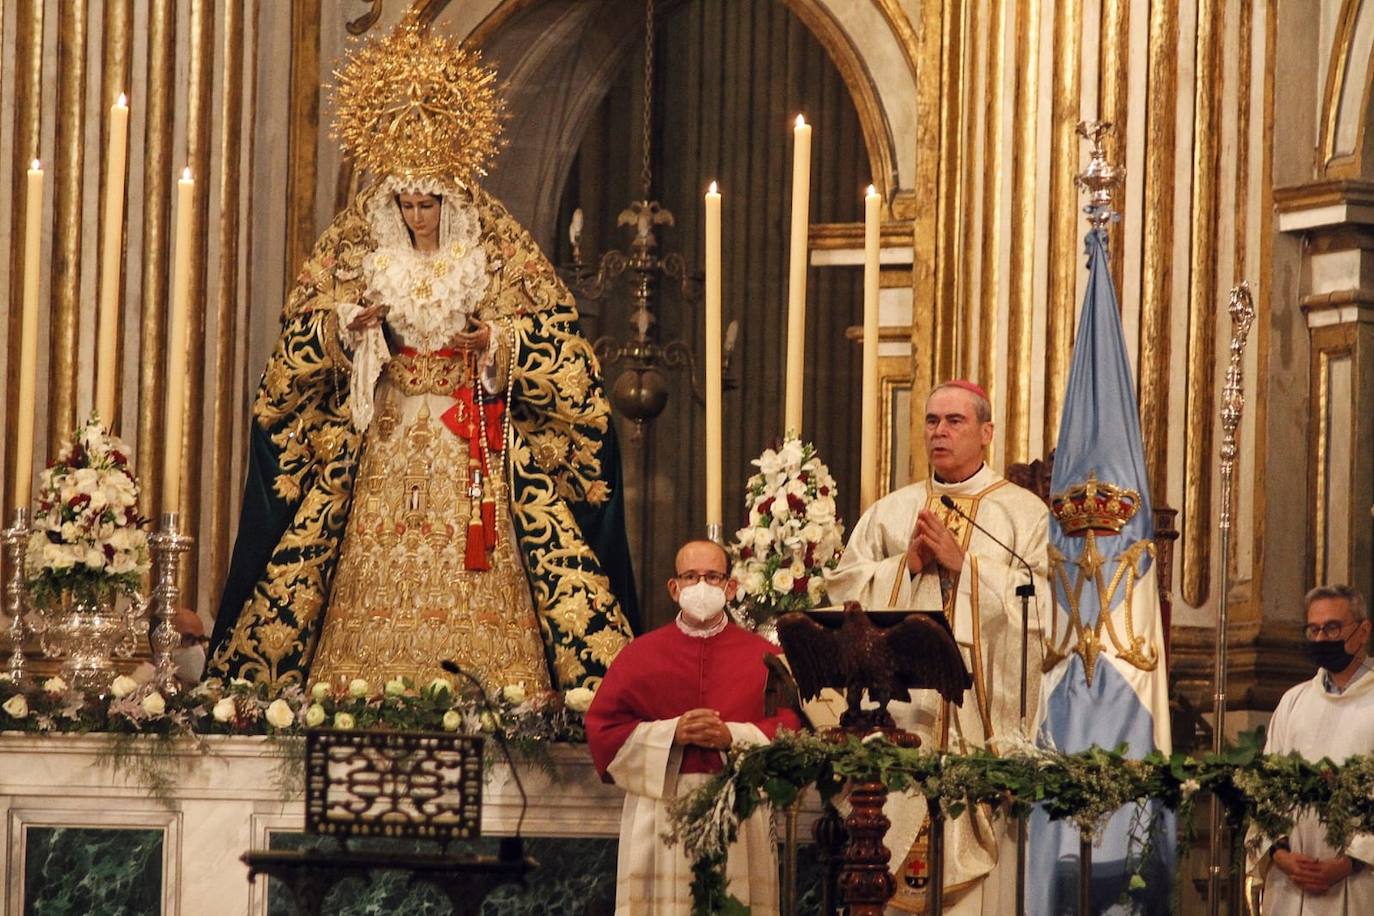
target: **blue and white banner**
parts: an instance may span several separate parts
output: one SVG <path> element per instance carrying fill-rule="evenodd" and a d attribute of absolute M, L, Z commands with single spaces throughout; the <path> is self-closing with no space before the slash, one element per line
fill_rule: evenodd
<path fill-rule="evenodd" d="M 1133 758 L 1171 749 L 1163 630 L 1155 568 L 1153 519 L 1134 388 L 1109 269 L 1105 231 L 1093 228 L 1086 236 L 1089 276 L 1073 352 L 1052 475 L 1051 494 L 1055 515 L 1049 534 L 1055 609 L 1046 637 L 1047 664 L 1053 662 L 1042 683 L 1036 743 L 1068 752 L 1125 745 Z M 1175 854 L 1173 815 L 1164 813 L 1147 845 L 1144 833 L 1153 812 L 1131 805 L 1113 814 L 1092 851 L 1092 912 L 1168 913 Z M 1027 897 L 1027 912 L 1040 916 L 1077 912 L 1080 835 L 1073 823 L 1051 821 L 1038 809 L 1031 820 Z M 1130 889 L 1128 905 L 1118 905 L 1133 873 L 1143 873 L 1146 885 Z M 1140 866 L 1143 851 L 1151 860 Z"/>

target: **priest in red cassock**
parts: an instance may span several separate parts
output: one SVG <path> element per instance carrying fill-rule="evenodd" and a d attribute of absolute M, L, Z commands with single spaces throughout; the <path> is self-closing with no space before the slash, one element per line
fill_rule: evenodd
<path fill-rule="evenodd" d="M 619 846 L 616 913 L 620 916 L 672 916 L 691 913 L 691 867 L 681 847 L 668 847 L 661 837 L 670 830 L 669 806 L 676 797 L 687 794 L 722 768 L 722 752 L 733 745 L 769 742 L 780 727 L 797 730 L 801 723 L 791 710 L 783 709 L 775 716 L 764 715 L 765 654 L 779 654 L 779 648 L 728 620 L 724 607 L 735 591 L 724 550 L 712 541 L 690 541 L 679 550 L 668 591 L 681 610 L 674 621 L 632 641 L 619 653 L 607 672 L 586 715 L 587 740 L 599 773 L 626 791 Z M 761 809 L 742 825 L 727 865 L 728 892 L 758 913 L 778 912 L 777 862 L 767 809 Z"/>

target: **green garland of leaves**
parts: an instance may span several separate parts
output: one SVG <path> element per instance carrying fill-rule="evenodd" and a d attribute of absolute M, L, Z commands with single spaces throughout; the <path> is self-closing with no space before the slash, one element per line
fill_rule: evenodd
<path fill-rule="evenodd" d="M 1151 754 L 1143 759 L 1127 759 L 1123 749 L 1094 748 L 1071 754 L 1029 748 L 1005 757 L 983 750 L 954 754 L 898 747 L 879 737 L 835 743 L 810 734 L 782 733 L 770 744 L 732 750 L 723 770 L 695 792 L 674 802 L 669 843 L 682 843 L 693 864 L 693 916 L 744 911 L 726 889 L 725 854 L 741 823 L 763 803 L 784 808 L 813 786 L 825 803 L 833 799 L 847 781 L 880 781 L 890 792 L 917 791 L 954 818 L 974 804 L 988 804 L 1014 817 L 1042 804 L 1052 820 L 1066 819 L 1093 833 L 1122 805 L 1159 800 L 1189 829 L 1196 795 L 1205 790 L 1217 795 L 1232 826 L 1253 825 L 1264 836 L 1277 837 L 1289 832 L 1296 816 L 1306 809 L 1319 813 L 1331 846 L 1344 850 L 1355 833 L 1374 832 L 1374 755 L 1353 757 L 1339 765 L 1326 759 L 1314 763 L 1295 755 L 1263 755 L 1263 730 L 1245 733 L 1225 753 L 1199 756 Z M 1145 840 L 1154 835 L 1153 822 L 1143 824 Z M 1143 887 L 1142 874 L 1131 877 L 1131 887 Z M 1134 863 L 1142 869 L 1150 857 L 1146 851 Z"/>

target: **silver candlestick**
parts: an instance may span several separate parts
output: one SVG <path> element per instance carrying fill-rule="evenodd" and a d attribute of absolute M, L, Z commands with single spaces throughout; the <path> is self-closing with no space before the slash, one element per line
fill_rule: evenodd
<path fill-rule="evenodd" d="M 14 683 L 22 683 L 26 676 L 26 660 L 23 649 L 24 640 L 26 633 L 24 620 L 28 607 L 28 592 L 25 574 L 27 547 L 30 534 L 29 508 L 18 507 L 14 510 L 11 526 L 3 532 L 4 549 L 9 568 L 9 577 L 5 587 L 6 603 L 6 612 L 9 618 L 8 631 L 12 649 L 8 663 L 8 672 Z"/>
<path fill-rule="evenodd" d="M 149 538 L 154 584 L 152 595 L 154 617 L 158 622 L 150 636 L 155 671 L 153 682 L 165 697 L 179 692 L 172 652 L 180 644 L 180 636 L 174 624 L 180 591 L 177 581 L 181 565 L 181 556 L 189 551 L 193 539 L 181 533 L 179 527 L 179 512 L 163 512 L 161 517 L 159 530 Z"/>

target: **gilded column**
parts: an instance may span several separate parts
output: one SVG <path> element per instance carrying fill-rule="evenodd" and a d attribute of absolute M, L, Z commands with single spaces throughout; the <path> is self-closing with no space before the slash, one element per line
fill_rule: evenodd
<path fill-rule="evenodd" d="M 1172 0 L 1153 0 L 1150 7 L 1146 117 L 1146 135 L 1142 217 L 1143 237 L 1140 320 L 1139 385 L 1138 393 L 1143 441 L 1151 491 L 1156 502 L 1162 503 L 1167 493 L 1172 270 L 1175 144 L 1175 114 L 1178 95 L 1176 76 L 1178 45 L 1177 4 Z"/>
<path fill-rule="evenodd" d="M 122 92 L 132 96 L 132 42 L 131 38 L 132 0 L 107 0 L 103 9 L 101 71 L 101 88 L 98 109 L 101 161 L 99 170 L 99 201 L 104 202 L 107 177 L 108 141 L 108 110 Z M 114 430 L 119 431 L 122 406 L 122 374 L 117 368 L 115 378 L 114 416 L 101 418 Z M 97 256 L 99 260 L 97 278 L 104 275 L 107 266 L 103 263 L 104 243 L 104 219 L 102 211 L 98 224 Z M 124 251 L 121 245 L 118 268 L 120 273 L 117 298 L 118 314 L 123 315 L 124 295 Z M 116 367 L 123 367 L 124 341 L 122 318 L 117 324 L 115 359 Z"/>
<path fill-rule="evenodd" d="M 169 213 L 174 172 L 179 172 L 172 160 L 174 133 L 174 90 L 176 47 L 176 13 L 173 0 L 148 0 L 146 82 L 142 217 L 142 295 L 140 307 L 140 351 L 136 463 L 143 494 L 143 510 L 149 518 L 158 518 L 164 507 L 160 506 L 162 451 L 166 446 L 161 437 L 165 424 L 166 325 L 169 285 L 169 255 L 172 243 Z"/>
<path fill-rule="evenodd" d="M 1004 68 L 1004 45 L 1007 11 L 1007 0 L 988 0 L 988 50 L 985 56 L 984 88 L 984 170 L 982 175 L 981 290 L 979 309 L 979 329 L 978 380 L 988 393 L 993 404 L 999 404 L 999 393 L 996 389 L 997 337 L 999 289 L 999 259 L 1000 229 L 1003 224 L 1001 186 L 1004 157 L 1001 139 Z"/>
<path fill-rule="evenodd" d="M 958 253 L 959 275 L 956 280 L 956 301 L 960 326 L 959 359 L 951 375 L 973 378 L 978 375 L 977 359 L 978 323 L 980 312 L 973 294 L 975 273 L 979 270 L 978 249 L 978 227 L 975 219 L 977 178 L 975 170 L 978 131 L 980 124 L 980 105 L 986 105 L 987 88 L 982 60 L 985 49 L 981 37 L 986 31 L 979 29 L 979 3 L 966 3 L 963 8 L 964 21 L 962 29 L 966 46 L 960 83 L 961 88 L 959 108 L 962 121 L 962 164 L 960 180 L 960 247 Z M 991 160 L 986 153 L 981 158 L 982 163 Z"/>
<path fill-rule="evenodd" d="M 1224 0 L 1200 0 L 1197 37 L 1192 190 L 1186 417 L 1185 484 L 1182 531 L 1183 548 L 1182 595 L 1192 606 L 1200 606 L 1208 596 L 1212 511 L 1212 484 L 1216 305 L 1218 296 L 1215 252 L 1217 240 L 1219 113 L 1223 90 L 1222 47 L 1224 32 Z"/>
<path fill-rule="evenodd" d="M 916 65 L 917 153 L 913 185 L 918 201 L 935 201 L 939 192 L 941 124 L 941 74 L 944 1 L 921 4 L 918 14 Z M 934 382 L 936 302 L 938 287 L 936 267 L 939 225 L 936 206 L 921 206 L 913 221 L 913 303 L 911 332 L 912 402 L 920 405 Z M 912 448 L 910 460 L 911 479 L 920 479 L 926 472 L 923 450 Z M 921 441 L 923 422 L 920 410 L 912 410 L 910 422 L 911 442 Z"/>
<path fill-rule="evenodd" d="M 24 253 L 24 233 L 18 229 L 26 224 L 26 164 L 39 157 L 41 122 L 42 48 L 44 0 L 17 0 L 15 7 L 14 52 L 14 112 L 10 201 L 12 226 L 16 228 L 10 233 L 10 282 L 8 316 L 8 352 L 6 364 L 6 391 L 17 391 L 19 372 L 20 329 L 22 314 L 22 284 Z M 3 490 L 5 495 L 3 518 L 8 522 L 14 502 L 12 469 L 16 460 L 15 454 L 18 405 L 13 398 L 6 398 L 4 407 L 5 441 Z"/>
<path fill-rule="evenodd" d="M 61 441 L 72 433 L 77 422 L 78 338 L 80 308 L 82 203 L 85 139 L 86 39 L 87 12 L 85 2 L 59 4 L 57 34 L 58 52 L 53 196 L 54 220 L 50 283 L 51 298 L 48 418 L 48 454 L 54 453 Z"/>
<path fill-rule="evenodd" d="M 1104 146 L 1109 162 L 1124 166 L 1129 147 L 1127 133 L 1129 116 L 1130 0 L 1102 0 L 1101 28 L 1099 55 L 1098 119 L 1111 122 L 1113 130 L 1104 137 Z M 1118 228 L 1110 238 L 1109 259 L 1115 289 L 1122 291 L 1124 251 L 1124 232 Z M 1118 199 L 1115 208 L 1124 213 L 1124 200 Z"/>
<path fill-rule="evenodd" d="M 958 267 L 957 245 L 964 211 L 960 164 L 966 149 L 963 143 L 962 126 L 967 115 L 960 104 L 964 50 L 962 11 L 964 0 L 944 0 L 940 64 L 940 127 L 939 184 L 936 197 L 939 213 L 937 233 L 935 322 L 933 379 L 937 382 L 955 376 L 959 321 L 956 307 Z"/>
<path fill-rule="evenodd" d="M 1012 185 L 1007 354 L 1007 379 L 1004 464 L 1029 461 L 1030 393 L 1034 269 L 1038 93 L 1040 0 L 1027 0 L 1019 6 L 1020 17 L 1016 29 L 1016 90 L 1012 134 Z"/>
<path fill-rule="evenodd" d="M 1067 379 L 1074 329 L 1076 279 L 1080 266 L 1080 201 L 1075 181 L 1079 160 L 1079 138 L 1075 130 L 1080 117 L 1082 0 L 1056 0 L 1054 13 L 1050 177 L 1050 196 L 1046 354 L 1044 380 L 1044 447 L 1046 452 L 1056 444 L 1060 410 Z"/>
<path fill-rule="evenodd" d="M 290 69 L 290 90 L 288 136 L 286 243 L 286 279 L 288 288 L 315 241 L 315 197 L 319 116 L 320 46 L 320 0 L 295 0 L 291 8 L 292 54 Z"/>
<path fill-rule="evenodd" d="M 244 9 L 238 2 L 224 5 L 222 60 L 221 161 L 218 232 L 219 252 L 215 299 L 216 307 L 212 400 L 213 442 L 210 454 L 210 504 L 208 522 L 202 537 L 208 548 L 208 570 L 212 593 L 220 591 L 226 570 L 235 489 L 231 480 L 234 452 L 233 434 L 239 393 L 236 389 L 239 246 L 240 223 L 242 131 L 245 89 L 244 44 L 245 13 L 250 17 L 256 14 L 256 2 Z"/>
<path fill-rule="evenodd" d="M 208 208 L 211 183 L 211 130 L 214 113 L 212 102 L 212 69 L 214 57 L 214 0 L 192 0 L 189 13 L 188 80 L 186 120 L 188 163 L 196 180 L 193 202 L 192 230 L 195 236 L 191 249 L 190 280 L 190 306 L 187 318 L 187 365 L 192 368 L 186 382 L 184 435 L 181 443 L 183 484 L 181 510 L 184 530 L 203 536 L 204 528 L 201 522 L 201 462 L 204 437 L 204 383 L 208 234 Z M 186 564 L 185 594 L 195 597 L 199 556 L 192 551 Z M 177 447 L 178 443 L 168 443 L 168 447 Z"/>

